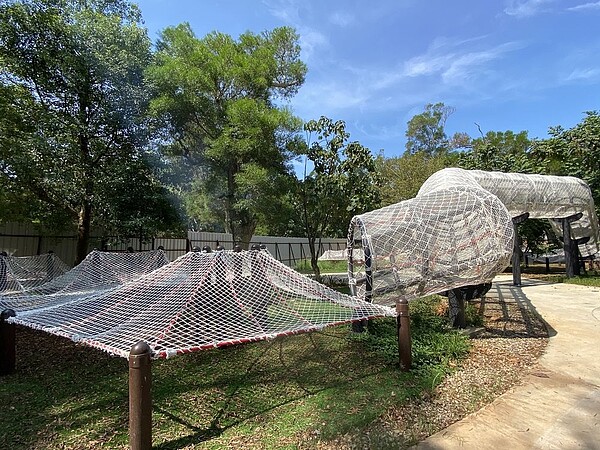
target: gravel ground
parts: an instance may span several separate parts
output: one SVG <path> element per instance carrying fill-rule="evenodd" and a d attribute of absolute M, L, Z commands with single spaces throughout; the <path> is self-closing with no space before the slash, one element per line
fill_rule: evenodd
<path fill-rule="evenodd" d="M 548 342 L 548 334 L 545 324 L 528 301 L 517 288 L 495 286 L 485 299 L 470 302 L 484 315 L 484 328 L 466 331 L 472 335 L 472 349 L 469 356 L 461 362 L 457 370 L 436 387 L 429 398 L 420 399 L 398 409 L 391 410 L 378 422 L 373 425 L 369 433 L 363 436 L 349 435 L 335 442 L 321 443 L 316 446 L 321 449 L 396 449 L 409 447 L 483 407 L 521 381 L 526 374 L 536 370 L 538 358 L 543 354 Z"/>

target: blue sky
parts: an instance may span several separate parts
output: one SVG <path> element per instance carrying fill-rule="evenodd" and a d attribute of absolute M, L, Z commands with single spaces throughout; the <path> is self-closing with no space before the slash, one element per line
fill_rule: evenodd
<path fill-rule="evenodd" d="M 151 39 L 155 41 L 161 29 L 187 21 L 199 38 L 215 30 L 237 37 L 245 31 L 259 32 L 281 26 L 293 26 L 300 35 L 303 61 L 309 66 L 306 82 L 290 104 L 295 114 L 305 120 L 316 119 L 322 115 L 345 121 L 352 140 L 357 140 L 376 153 L 383 148 L 385 156 L 397 156 L 404 152 L 406 123 L 428 103 L 442 102 L 456 109 L 446 123 L 446 133 L 465 132 L 474 137 L 478 137 L 477 122 L 483 131 L 528 131 L 531 138 L 545 138 L 549 127 L 559 125 L 569 128 L 579 123 L 587 110 L 600 110 L 600 0 L 453 0 L 221 0 L 138 0 Z"/>

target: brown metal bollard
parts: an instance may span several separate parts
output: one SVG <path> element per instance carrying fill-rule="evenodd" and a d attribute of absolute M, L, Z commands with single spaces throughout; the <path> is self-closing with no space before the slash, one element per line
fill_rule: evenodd
<path fill-rule="evenodd" d="M 396 301 L 397 320 L 398 342 L 399 357 L 400 369 L 403 371 L 409 371 L 412 364 L 411 343 L 410 320 L 408 305 L 408 301 L 405 299 L 401 299 Z"/>
<path fill-rule="evenodd" d="M 131 450 L 150 450 L 152 447 L 152 404 L 151 387 L 152 383 L 151 376 L 151 349 L 147 343 L 141 341 L 132 347 L 129 356 L 129 444 Z"/>
<path fill-rule="evenodd" d="M 6 322 L 7 319 L 16 315 L 15 311 L 11 309 L 5 309 L 0 315 L 0 375 L 7 375 L 13 373 L 15 370 L 16 359 L 15 338 L 15 325 Z"/>

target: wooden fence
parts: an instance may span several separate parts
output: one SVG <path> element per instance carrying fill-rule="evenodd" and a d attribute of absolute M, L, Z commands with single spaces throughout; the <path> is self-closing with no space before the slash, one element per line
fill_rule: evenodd
<path fill-rule="evenodd" d="M 75 262 L 77 236 L 68 234 L 54 235 L 41 233 L 31 225 L 9 223 L 0 225 L 0 250 L 6 251 L 9 255 L 20 256 L 36 255 L 53 251 L 61 260 L 70 265 Z M 202 248 L 207 245 L 214 249 L 218 244 L 222 245 L 227 249 L 233 248 L 232 235 L 225 233 L 195 232 L 188 231 L 187 237 L 173 238 L 166 238 L 160 237 L 142 240 L 137 236 L 119 240 L 92 236 L 90 242 L 89 251 L 95 249 L 104 249 L 110 251 L 126 251 L 130 247 L 135 251 L 155 250 L 161 245 L 171 261 L 175 259 L 196 247 Z M 254 236 L 249 244 L 264 244 L 272 255 L 277 259 L 287 265 L 293 266 L 301 260 L 311 258 L 307 238 L 262 236 Z M 328 250 L 341 250 L 346 248 L 346 239 L 339 239 L 323 238 L 319 251 L 319 255 Z"/>

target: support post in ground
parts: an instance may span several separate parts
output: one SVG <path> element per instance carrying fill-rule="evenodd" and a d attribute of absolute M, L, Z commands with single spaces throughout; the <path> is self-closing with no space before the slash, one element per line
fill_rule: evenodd
<path fill-rule="evenodd" d="M 10 374 L 15 371 L 16 358 L 15 335 L 15 325 L 7 322 L 7 319 L 16 315 L 15 311 L 11 309 L 5 309 L 0 315 L 0 376 Z"/>
<path fill-rule="evenodd" d="M 365 242 L 363 242 L 365 265 L 365 296 L 364 300 L 369 303 L 372 302 L 373 281 L 372 262 L 372 258 L 369 245 Z M 352 328 L 353 332 L 364 332 L 368 322 L 365 318 L 363 320 L 352 323 Z"/>
<path fill-rule="evenodd" d="M 454 288 L 456 289 L 449 290 L 447 294 L 448 298 L 449 306 L 449 317 L 453 328 L 458 328 L 462 329 L 466 328 L 465 299 L 466 295 L 463 289 L 459 288 Z"/>
<path fill-rule="evenodd" d="M 131 450 L 150 450 L 152 447 L 152 406 L 151 387 L 152 383 L 151 374 L 151 349 L 147 343 L 140 341 L 131 348 L 129 356 L 129 445 Z"/>
<path fill-rule="evenodd" d="M 408 306 L 408 301 L 405 299 L 400 299 L 396 301 L 397 321 L 398 344 L 400 369 L 403 371 L 408 371 L 411 369 L 412 361 L 412 356 L 411 349 L 412 347 L 410 325 L 410 318 Z"/>
<path fill-rule="evenodd" d="M 571 223 L 580 219 L 583 215 L 582 213 L 578 213 L 564 218 L 554 219 L 561 224 L 563 231 L 563 243 L 566 275 L 569 279 L 579 272 L 577 265 L 578 252 L 577 243 L 571 238 Z"/>
<path fill-rule="evenodd" d="M 513 286 L 520 286 L 522 282 L 521 277 L 521 257 L 520 238 L 518 232 L 518 225 L 528 219 L 530 213 L 524 213 L 512 219 L 513 226 L 514 232 L 514 241 L 512 259 Z"/>

